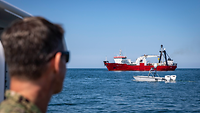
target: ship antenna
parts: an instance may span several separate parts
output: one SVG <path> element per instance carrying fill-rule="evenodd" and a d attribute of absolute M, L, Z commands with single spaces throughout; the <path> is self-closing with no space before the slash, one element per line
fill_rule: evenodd
<path fill-rule="evenodd" d="M 119 53 L 121 57 L 122 50 L 120 48 L 120 53 Z"/>

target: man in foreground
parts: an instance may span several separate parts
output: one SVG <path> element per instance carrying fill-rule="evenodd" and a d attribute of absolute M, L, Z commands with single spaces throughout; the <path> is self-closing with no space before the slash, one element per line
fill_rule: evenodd
<path fill-rule="evenodd" d="M 62 90 L 63 81 L 65 77 L 66 69 L 66 63 L 69 59 L 69 53 L 66 49 L 66 46 L 63 38 L 64 31 L 59 25 L 53 24 L 41 17 L 28 17 L 14 23 L 4 31 L 1 37 L 2 44 L 4 48 L 5 57 L 9 72 L 10 76 L 10 90 L 7 90 L 5 94 L 5 99 L 0 105 L 0 113 L 11 113 L 9 112 L 18 113 L 41 113 L 39 112 L 45 113 L 47 109 L 48 103 L 50 100 L 52 95 L 58 93 Z"/>

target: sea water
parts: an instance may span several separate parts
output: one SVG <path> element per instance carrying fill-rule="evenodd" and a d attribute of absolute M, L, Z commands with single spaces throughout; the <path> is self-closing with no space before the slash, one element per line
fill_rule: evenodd
<path fill-rule="evenodd" d="M 53 96 L 48 106 L 48 113 L 54 112 L 57 113 L 75 113 L 79 112 L 86 113 L 97 113 L 101 112 L 106 113 L 106 112 L 111 113 L 137 112 L 181 112 L 179 113 L 188 112 L 200 112 L 200 69 L 176 69 L 175 71 L 171 71 L 157 72 L 162 78 L 166 75 L 176 75 L 177 77 L 175 82 L 138 82 L 134 80 L 133 76 L 142 75 L 148 75 L 148 72 L 123 71 L 123 72 L 108 71 L 107 69 L 68 69 L 66 75 L 64 82 L 63 89 L 59 94 Z"/>

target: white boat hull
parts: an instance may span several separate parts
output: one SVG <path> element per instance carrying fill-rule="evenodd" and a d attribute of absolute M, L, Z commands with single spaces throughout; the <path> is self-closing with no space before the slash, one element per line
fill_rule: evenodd
<path fill-rule="evenodd" d="M 169 76 L 171 75 L 166 75 L 165 78 L 161 77 L 147 76 L 133 76 L 133 78 L 137 81 L 175 81 L 176 79 L 176 75 L 173 75 Z"/>
<path fill-rule="evenodd" d="M 146 76 L 133 76 L 136 81 L 151 81 L 149 82 L 154 81 L 166 81 L 166 79 L 162 77 L 158 77 Z"/>

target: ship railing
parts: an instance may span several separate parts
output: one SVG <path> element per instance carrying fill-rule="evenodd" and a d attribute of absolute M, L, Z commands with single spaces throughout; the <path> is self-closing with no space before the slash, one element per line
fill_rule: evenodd
<path fill-rule="evenodd" d="M 147 63 L 147 66 L 153 66 L 153 63 Z"/>
<path fill-rule="evenodd" d="M 166 66 L 166 63 L 157 63 L 158 66 Z M 172 63 L 174 64 L 168 65 L 169 66 L 177 66 L 177 63 Z"/>
<path fill-rule="evenodd" d="M 173 63 L 173 66 L 177 66 L 177 63 Z"/>
<path fill-rule="evenodd" d="M 166 66 L 166 64 L 164 63 L 157 63 L 157 66 Z"/>

